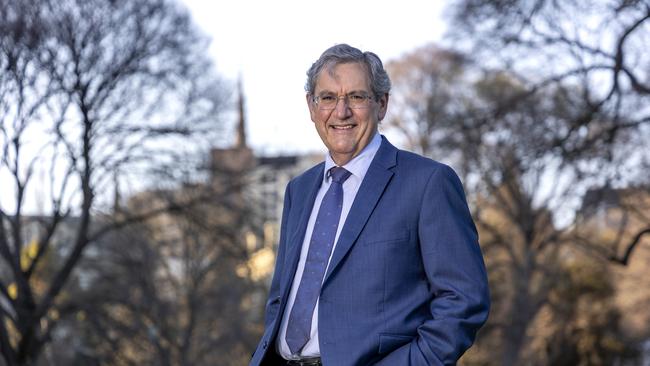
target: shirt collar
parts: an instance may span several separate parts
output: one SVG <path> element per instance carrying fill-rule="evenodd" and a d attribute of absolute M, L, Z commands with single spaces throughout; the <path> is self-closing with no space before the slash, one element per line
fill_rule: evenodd
<path fill-rule="evenodd" d="M 362 181 L 369 167 L 381 144 L 381 135 L 377 132 L 366 147 L 359 154 L 346 164 L 342 166 L 361 181 Z M 325 157 L 324 182 L 330 178 L 328 173 L 331 168 L 337 166 L 328 152 Z"/>

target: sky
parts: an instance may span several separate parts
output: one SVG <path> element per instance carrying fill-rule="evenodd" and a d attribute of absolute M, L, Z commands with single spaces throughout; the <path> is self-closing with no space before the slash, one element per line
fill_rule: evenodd
<path fill-rule="evenodd" d="M 242 0 L 234 1 L 180 0 L 185 3 L 198 27 L 211 38 L 210 54 L 215 63 L 217 72 L 234 83 L 241 75 L 246 101 L 247 135 L 249 145 L 258 153 L 270 155 L 325 150 L 309 118 L 304 89 L 306 71 L 325 49 L 340 43 L 347 43 L 362 50 L 375 52 L 385 63 L 428 43 L 440 41 L 445 31 L 443 16 L 445 2 L 408 0 L 390 1 L 349 1 L 341 0 L 319 1 L 264 1 Z"/>

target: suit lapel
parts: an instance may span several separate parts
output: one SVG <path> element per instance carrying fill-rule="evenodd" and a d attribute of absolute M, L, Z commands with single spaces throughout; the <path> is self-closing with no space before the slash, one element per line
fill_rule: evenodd
<path fill-rule="evenodd" d="M 291 286 L 303 243 L 306 229 L 316 196 L 321 185 L 323 177 L 324 163 L 306 173 L 304 177 L 306 184 L 295 184 L 297 190 L 292 196 L 292 203 L 297 205 L 296 209 L 301 211 L 297 225 L 292 227 L 293 231 L 289 233 L 288 246 L 285 261 L 288 265 L 285 265 L 283 269 L 283 284 L 285 290 Z M 300 202 L 296 202 L 296 198 L 300 199 L 303 198 Z"/>
<path fill-rule="evenodd" d="M 389 169 L 396 165 L 396 161 L 397 149 L 393 146 L 382 136 L 382 142 L 380 147 L 367 172 L 355 198 L 334 250 L 324 281 L 327 281 L 330 275 L 336 268 L 353 245 L 367 221 L 394 173 Z"/>

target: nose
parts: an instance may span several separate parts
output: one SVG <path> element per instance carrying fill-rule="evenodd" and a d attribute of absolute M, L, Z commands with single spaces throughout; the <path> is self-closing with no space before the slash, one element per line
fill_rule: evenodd
<path fill-rule="evenodd" d="M 337 118 L 341 120 L 349 118 L 352 114 L 352 112 L 348 104 L 348 99 L 345 97 L 340 97 L 337 101 L 337 103 L 335 107 L 335 114 Z"/>

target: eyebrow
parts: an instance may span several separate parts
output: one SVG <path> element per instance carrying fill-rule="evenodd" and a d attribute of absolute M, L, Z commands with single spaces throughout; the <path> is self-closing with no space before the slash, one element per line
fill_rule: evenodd
<path fill-rule="evenodd" d="M 370 92 L 365 90 L 353 90 L 349 92 L 344 95 L 359 94 L 370 94 Z M 318 94 L 319 96 L 329 94 L 337 95 L 339 94 L 328 90 L 323 90 L 319 93 Z"/>

